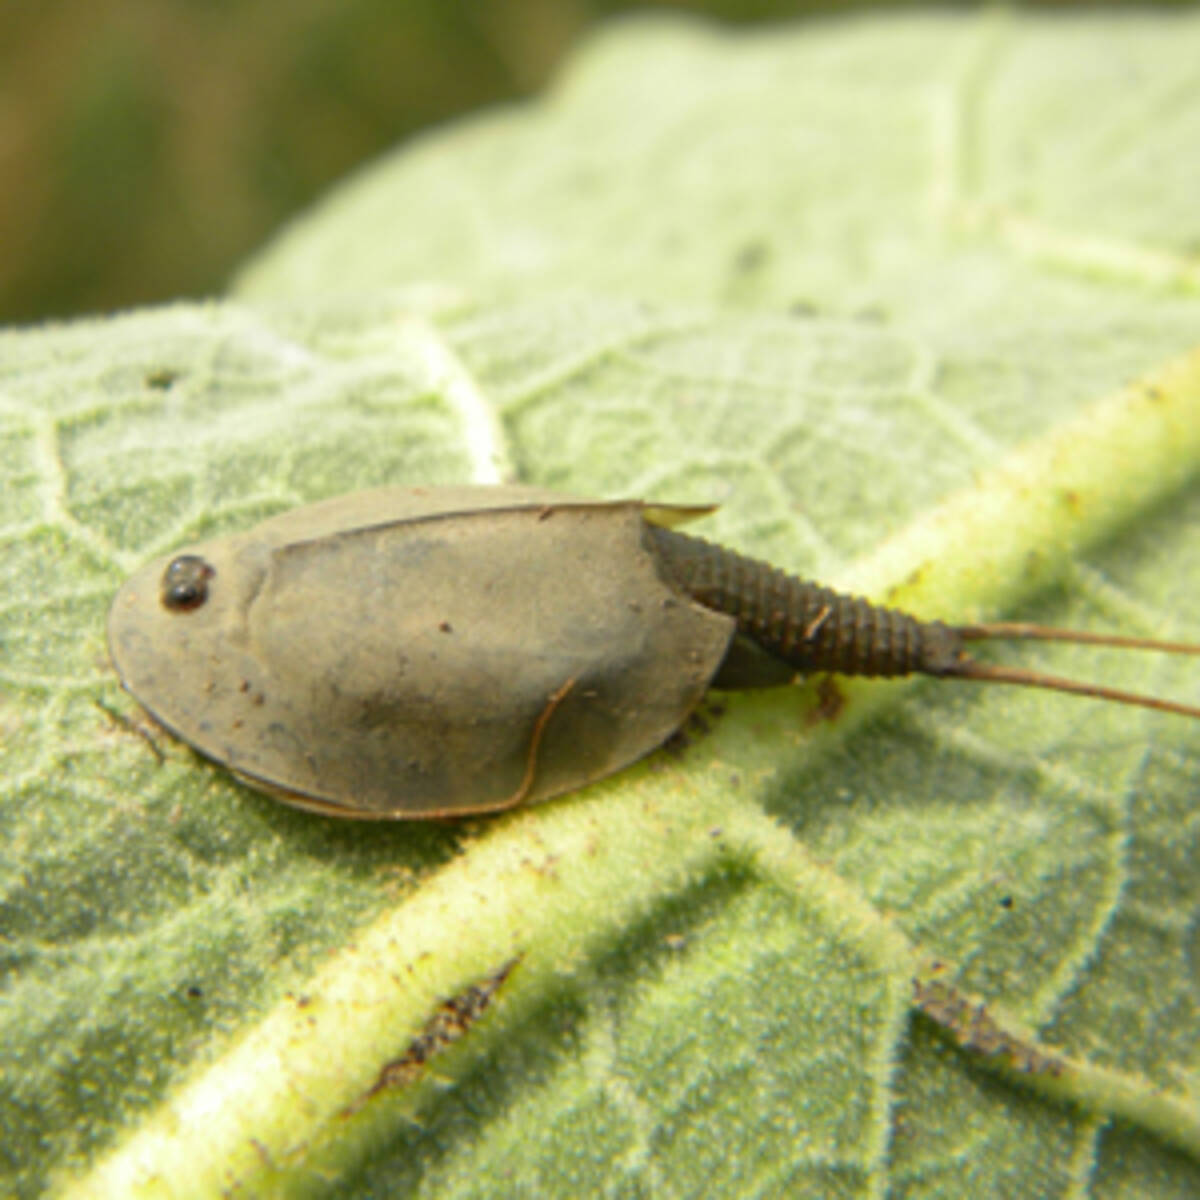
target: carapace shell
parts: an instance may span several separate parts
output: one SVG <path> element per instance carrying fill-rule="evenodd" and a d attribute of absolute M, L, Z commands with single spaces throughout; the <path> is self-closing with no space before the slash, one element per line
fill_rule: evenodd
<path fill-rule="evenodd" d="M 326 500 L 280 514 L 243 533 L 208 540 L 146 564 L 122 586 L 111 608 L 107 637 L 122 685 L 166 728 L 249 783 L 298 806 L 347 817 L 416 818 L 485 812 L 545 799 L 615 772 L 660 745 L 684 722 L 717 672 L 735 631 L 733 620 L 681 595 L 664 580 L 643 538 L 644 514 L 683 519 L 690 510 L 583 500 L 525 487 L 382 488 Z M 168 603 L 163 588 L 184 574 L 205 593 L 200 602 Z"/>

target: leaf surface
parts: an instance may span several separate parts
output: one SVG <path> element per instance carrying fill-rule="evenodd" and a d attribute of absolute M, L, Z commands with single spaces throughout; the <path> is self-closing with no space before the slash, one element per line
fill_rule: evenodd
<path fill-rule="evenodd" d="M 831 720 L 815 686 L 724 700 L 682 748 L 550 805 L 472 824 L 377 826 L 322 820 L 278 806 L 158 734 L 156 759 L 105 662 L 104 613 L 120 578 L 151 555 L 322 496 L 383 482 L 524 481 L 580 493 L 723 505 L 698 531 L 798 572 L 953 619 L 994 614 L 1198 641 L 1200 411 L 1194 162 L 1196 14 L 1039 18 L 994 14 L 880 17 L 735 35 L 676 20 L 630 22 L 594 37 L 543 102 L 435 133 L 349 183 L 248 267 L 231 300 L 0 337 L 0 564 L 3 1051 L 0 1100 L 9 1191 L 32 1197 L 50 1182 L 70 1195 L 962 1195 L 1164 1195 L 1200 1192 L 1200 742 L 1187 721 L 1050 695 L 942 683 L 838 685 L 845 704 Z M 1195 662 L 1040 650 L 1049 669 L 1196 701 Z M 438 1006 L 485 994 L 457 1040 L 432 1037 Z"/>

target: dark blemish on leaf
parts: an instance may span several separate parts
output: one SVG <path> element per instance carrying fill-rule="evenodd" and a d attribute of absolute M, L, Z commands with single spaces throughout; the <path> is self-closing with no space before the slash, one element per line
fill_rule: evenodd
<path fill-rule="evenodd" d="M 381 1092 L 413 1082 L 432 1058 L 463 1038 L 490 1006 L 499 990 L 522 957 L 518 955 L 505 963 L 498 971 L 441 1004 L 420 1033 L 410 1043 L 403 1055 L 383 1066 L 375 1082 L 360 1098 L 343 1111 L 342 1117 L 351 1117 Z"/>
<path fill-rule="evenodd" d="M 249 1140 L 260 1160 L 272 1171 L 276 1170 L 277 1168 L 267 1147 L 263 1142 L 256 1138 L 251 1137 Z"/>
<path fill-rule="evenodd" d="M 732 265 L 733 271 L 738 274 L 748 274 L 761 269 L 770 259 L 770 244 L 764 239 L 754 239 L 744 243 L 735 253 Z"/>
<path fill-rule="evenodd" d="M 878 325 L 885 324 L 889 319 L 889 314 L 886 308 L 879 306 L 868 306 L 852 314 L 853 319 L 863 324 Z"/>
<path fill-rule="evenodd" d="M 846 700 L 845 694 L 838 684 L 836 677 L 827 674 L 821 678 L 817 685 L 818 704 L 811 714 L 808 721 L 810 726 L 820 722 L 834 722 L 845 708 Z"/>
<path fill-rule="evenodd" d="M 681 759 L 692 743 L 692 739 L 685 726 L 672 732 L 660 748 L 667 757 L 677 760 Z"/>
<path fill-rule="evenodd" d="M 1058 1077 L 1066 1070 L 1066 1064 L 1063 1059 L 1003 1027 L 983 1002 L 974 1000 L 958 989 L 950 979 L 941 976 L 947 969 L 945 964 L 936 962 L 930 965 L 928 978 L 914 977 L 913 982 L 913 1000 L 916 1008 L 951 1036 L 958 1045 L 1021 1074 L 1045 1074 Z"/>
<path fill-rule="evenodd" d="M 672 734 L 663 745 L 663 749 L 674 758 L 681 758 L 695 742 L 710 735 L 714 724 L 725 713 L 727 706 L 706 696 L 699 706 L 687 715 L 683 725 Z"/>
<path fill-rule="evenodd" d="M 181 372 L 171 368 L 155 368 L 145 374 L 144 381 L 146 386 L 155 390 L 166 390 L 181 377 Z"/>

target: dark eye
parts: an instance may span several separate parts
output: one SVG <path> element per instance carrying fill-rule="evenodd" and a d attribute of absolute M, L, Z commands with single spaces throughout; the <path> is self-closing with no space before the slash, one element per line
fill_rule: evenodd
<path fill-rule="evenodd" d="M 161 589 L 161 602 L 166 609 L 180 612 L 192 610 L 202 605 L 208 597 L 208 582 L 215 574 L 214 568 L 202 558 L 196 555 L 181 555 L 170 561 L 163 574 Z"/>

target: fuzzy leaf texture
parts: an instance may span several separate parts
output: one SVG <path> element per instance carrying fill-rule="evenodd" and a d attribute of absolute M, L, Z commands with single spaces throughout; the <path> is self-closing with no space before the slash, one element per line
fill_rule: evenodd
<path fill-rule="evenodd" d="M 546 806 L 463 824 L 365 825 L 287 810 L 158 733 L 159 762 L 105 659 L 104 614 L 120 579 L 148 557 L 297 504 L 373 484 L 526 481 L 582 494 L 722 505 L 695 531 L 803 574 L 954 620 L 998 615 L 1177 639 L 1200 640 L 1200 205 L 1195 204 L 1200 18 L 1194 11 L 1037 16 L 991 11 L 828 20 L 739 33 L 665 17 L 608 27 L 582 46 L 543 99 L 434 132 L 352 179 L 248 266 L 229 300 L 0 335 L 0 689 L 0 1130 L 0 1191 L 83 1196 L 1197 1196 L 1200 1180 L 1200 725 L 1055 694 L 937 682 L 840 685 L 841 709 L 816 684 L 724 701 L 677 749 Z M 1198 661 L 1049 647 L 1007 649 L 1005 659 L 1198 702 Z"/>

